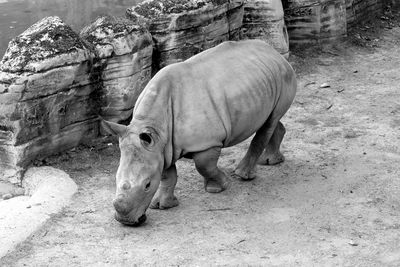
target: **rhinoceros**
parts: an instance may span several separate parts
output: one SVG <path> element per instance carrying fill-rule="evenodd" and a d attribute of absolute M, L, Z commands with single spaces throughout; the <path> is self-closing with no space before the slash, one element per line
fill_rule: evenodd
<path fill-rule="evenodd" d="M 160 70 L 150 81 L 139 96 L 134 108 L 131 123 L 127 126 L 105 121 L 101 122 L 103 126 L 110 133 L 118 135 L 121 154 L 119 167 L 116 174 L 116 198 L 112 201 L 116 211 L 115 218 L 123 224 L 137 226 L 143 223 L 146 219 L 145 213 L 148 207 L 162 209 L 171 208 L 178 205 L 178 201 L 174 194 L 174 190 L 177 180 L 176 161 L 182 157 L 193 158 L 197 170 L 204 178 L 205 191 L 215 194 L 226 189 L 229 184 L 228 175 L 216 165 L 222 148 L 233 146 L 245 140 L 255 133 L 247 152 L 236 168 L 234 174 L 247 181 L 256 177 L 255 168 L 256 163 L 267 164 L 275 164 L 285 160 L 280 151 L 280 145 L 286 130 L 280 120 L 289 108 L 296 94 L 296 80 L 295 73 L 290 64 L 277 52 L 263 41 L 256 40 L 228 41 L 198 54 L 182 62 L 169 65 Z"/>

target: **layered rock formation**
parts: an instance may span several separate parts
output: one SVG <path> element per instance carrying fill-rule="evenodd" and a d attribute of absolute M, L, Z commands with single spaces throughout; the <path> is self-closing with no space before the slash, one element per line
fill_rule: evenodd
<path fill-rule="evenodd" d="M 94 69 L 98 76 L 101 82 L 100 103 L 100 115 L 108 120 L 119 122 L 126 120 L 131 116 L 133 108 L 138 96 L 150 79 L 151 77 L 152 51 L 153 53 L 152 39 L 150 34 L 143 25 L 131 21 L 127 19 L 108 16 L 99 17 L 99 18 L 81 31 L 81 37 L 93 46 L 96 56 L 93 70 Z"/>
<path fill-rule="evenodd" d="M 243 0 L 148 0 L 127 10 L 127 17 L 135 22 L 144 21 L 149 25 L 149 30 L 153 37 L 156 53 L 153 57 L 153 66 L 155 71 L 169 64 L 184 60 L 204 50 L 214 46 L 226 40 L 237 40 L 242 23 L 243 11 Z"/>
<path fill-rule="evenodd" d="M 346 22 L 346 7 L 345 0 L 287 0 L 285 4 L 285 19 L 290 39 L 290 43 L 294 45 L 302 44 L 323 43 L 338 41 L 342 39 L 347 35 Z"/>
<path fill-rule="evenodd" d="M 289 55 L 289 40 L 284 20 L 284 13 L 281 0 L 247 0 L 244 4 L 244 12 L 243 23 L 241 31 L 241 39 L 260 39 L 265 41 L 287 58 Z"/>
<path fill-rule="evenodd" d="M 382 13 L 382 7 L 383 5 L 382 0 L 346 0 L 346 12 L 348 27 L 351 27 L 363 21 L 367 21 L 373 18 Z"/>
<path fill-rule="evenodd" d="M 97 93 L 96 89 L 98 81 L 90 75 L 92 54 L 85 43 L 81 41 L 78 35 L 74 32 L 57 17 L 48 17 L 35 24 L 10 42 L 8 49 L 0 64 L 0 178 L 13 177 L 16 182 L 25 166 L 36 157 L 45 156 L 75 146 L 85 138 L 92 138 L 96 136 L 98 131 L 97 115 L 98 111 Z"/>

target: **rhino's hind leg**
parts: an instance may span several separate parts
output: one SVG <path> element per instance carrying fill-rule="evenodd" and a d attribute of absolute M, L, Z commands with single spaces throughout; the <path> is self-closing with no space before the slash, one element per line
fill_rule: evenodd
<path fill-rule="evenodd" d="M 283 162 L 285 159 L 283 155 L 280 151 L 280 146 L 284 136 L 286 132 L 284 125 L 280 122 L 278 122 L 278 123 L 273 134 L 266 147 L 264 151 L 261 155 L 258 161 L 258 164 L 267 165 L 274 165 Z"/>
<path fill-rule="evenodd" d="M 276 127 L 280 119 L 273 119 L 269 118 L 264 124 L 256 133 L 255 137 L 252 140 L 249 148 L 245 156 L 240 162 L 235 170 L 235 174 L 244 180 L 253 180 L 256 176 L 256 172 L 255 168 L 259 158 L 263 151 L 266 147 L 274 133 Z"/>
<path fill-rule="evenodd" d="M 179 203 L 177 199 L 174 194 L 174 190 L 177 182 L 177 175 L 176 166 L 172 165 L 171 167 L 164 171 L 163 176 L 161 180 L 159 188 L 150 205 L 150 208 L 155 209 L 166 209 L 174 207 L 178 205 Z"/>
<path fill-rule="evenodd" d="M 196 168 L 200 174 L 204 177 L 204 182 L 205 190 L 210 193 L 218 193 L 224 191 L 229 185 L 229 180 L 226 174 L 217 167 L 217 162 L 221 152 L 221 148 L 215 147 L 204 151 L 195 153 L 194 152 L 193 157 L 195 164 Z"/>

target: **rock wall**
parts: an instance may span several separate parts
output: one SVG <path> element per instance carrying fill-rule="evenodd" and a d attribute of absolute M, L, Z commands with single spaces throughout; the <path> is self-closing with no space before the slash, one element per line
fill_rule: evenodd
<path fill-rule="evenodd" d="M 241 39 L 260 39 L 265 41 L 287 58 L 289 55 L 289 39 L 284 20 L 284 13 L 281 0 L 247 0 L 244 4 L 244 10 L 243 23 L 241 31 Z"/>
<path fill-rule="evenodd" d="M 153 70 L 156 71 L 169 64 L 182 61 L 202 51 L 212 47 L 224 41 L 239 39 L 239 32 L 242 24 L 243 14 L 243 0 L 237 0 L 147 0 L 127 10 L 127 17 L 135 22 L 144 21 L 149 25 L 149 31 L 151 32 L 154 42 Z"/>
<path fill-rule="evenodd" d="M 57 17 L 48 17 L 33 25 L 23 33 L 11 41 L 0 65 L 0 177 L 13 178 L 12 182 L 16 182 L 27 164 L 36 157 L 49 155 L 75 146 L 85 138 L 92 138 L 96 136 L 98 131 L 97 121 L 98 107 L 96 92 L 97 81 L 91 79 L 90 74 L 92 53 L 78 35 L 74 32 Z"/>
<path fill-rule="evenodd" d="M 348 27 L 351 27 L 361 22 L 370 20 L 371 19 L 382 13 L 383 7 L 383 0 L 346 0 L 346 12 Z"/>
<path fill-rule="evenodd" d="M 393 6 L 400 5 L 400 1 L 394 0 L 282 0 L 285 13 L 285 20 L 290 38 L 291 45 L 318 43 L 330 43 L 341 39 L 346 36 L 347 30 L 355 25 L 375 18 L 383 13 L 383 8 L 389 4 Z"/>
<path fill-rule="evenodd" d="M 385 6 L 390 6 L 392 8 L 399 8 L 400 6 L 400 1 L 398 0 L 383 0 L 383 4 L 385 8 Z"/>
<path fill-rule="evenodd" d="M 153 51 L 152 38 L 150 34 L 143 25 L 137 24 L 127 19 L 107 16 L 97 18 L 93 23 L 82 30 L 80 35 L 87 43 L 91 45 L 96 55 L 92 75 L 98 76 L 101 83 L 99 95 L 100 95 L 100 115 L 105 119 L 116 122 L 120 122 L 128 120 L 132 113 L 133 108 L 138 96 L 150 79 L 151 75 L 152 53 Z"/>
<path fill-rule="evenodd" d="M 346 9 L 345 0 L 289 0 L 286 5 L 285 14 L 285 21 L 287 25 L 291 45 L 312 44 L 318 44 L 338 41 L 343 39 L 347 34 Z"/>

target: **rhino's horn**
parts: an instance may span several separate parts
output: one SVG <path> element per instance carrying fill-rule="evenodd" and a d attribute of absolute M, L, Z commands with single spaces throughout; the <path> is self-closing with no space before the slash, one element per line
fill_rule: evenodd
<path fill-rule="evenodd" d="M 124 125 L 113 122 L 107 121 L 101 118 L 100 120 L 101 124 L 101 126 L 107 133 L 121 137 L 122 136 L 126 133 L 128 127 Z"/>

